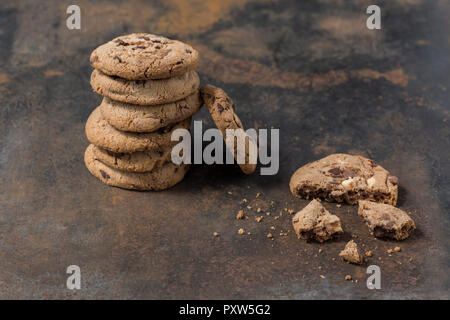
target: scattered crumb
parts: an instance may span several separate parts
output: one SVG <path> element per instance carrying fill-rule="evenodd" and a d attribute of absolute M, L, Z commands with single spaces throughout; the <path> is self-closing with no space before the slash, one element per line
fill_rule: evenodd
<path fill-rule="evenodd" d="M 342 205 L 340 204 L 336 204 L 336 207 L 340 208 Z M 346 275 L 346 277 L 347 277 L 347 276 Z M 351 277 L 350 278 L 351 280 Z"/>
<path fill-rule="evenodd" d="M 269 238 L 273 238 L 273 237 L 272 233 L 268 233 L 267 236 Z"/>
<path fill-rule="evenodd" d="M 238 230 L 238 234 L 241 235 L 245 234 L 244 233 L 244 229 L 242 228 L 241 228 Z"/>
<path fill-rule="evenodd" d="M 251 232 L 246 233 L 249 235 L 251 235 Z"/>
<path fill-rule="evenodd" d="M 333 256 L 332 261 L 336 261 L 336 257 L 335 259 Z"/>
<path fill-rule="evenodd" d="M 368 250 L 370 251 L 366 251 L 365 254 L 367 257 L 372 257 L 372 251 Z"/>
<path fill-rule="evenodd" d="M 227 194 L 232 195 L 232 192 L 230 191 L 227 192 L 229 193 Z"/>
<path fill-rule="evenodd" d="M 218 232 L 214 232 L 213 235 L 214 237 L 218 237 L 219 235 L 219 233 Z"/>
<path fill-rule="evenodd" d="M 290 214 L 294 214 L 294 210 L 293 209 L 289 209 L 288 212 Z"/>
<path fill-rule="evenodd" d="M 250 205 L 248 207 L 247 205 L 247 209 L 251 210 L 252 208 Z"/>
<path fill-rule="evenodd" d="M 325 279 L 327 278 L 323 275 L 321 275 L 319 276 L 323 279 Z"/>
<path fill-rule="evenodd" d="M 397 246 L 397 247 L 394 248 L 395 253 L 396 252 L 400 252 L 401 250 L 401 248 Z"/>
<path fill-rule="evenodd" d="M 241 202 L 243 203 L 247 203 L 248 201 L 248 200 L 244 198 Z"/>
<path fill-rule="evenodd" d="M 243 210 L 239 210 L 236 216 L 236 219 L 244 219 L 245 215 Z"/>
<path fill-rule="evenodd" d="M 271 226 L 270 229 L 275 230 L 275 227 L 273 226 Z"/>
<path fill-rule="evenodd" d="M 258 223 L 262 221 L 263 220 L 263 216 L 258 216 L 260 217 L 256 217 L 255 219 Z"/>
<path fill-rule="evenodd" d="M 353 279 L 352 278 L 351 275 L 346 275 L 345 278 L 345 280 L 349 281 Z"/>
<path fill-rule="evenodd" d="M 322 267 L 320 266 L 317 268 L 320 270 L 322 270 Z"/>
<path fill-rule="evenodd" d="M 256 196 L 256 198 L 259 198 L 260 197 L 260 193 L 257 193 Z"/>
<path fill-rule="evenodd" d="M 387 252 L 388 254 L 392 254 L 393 252 L 393 250 L 392 249 L 388 249 Z"/>
<path fill-rule="evenodd" d="M 257 213 L 260 213 L 261 212 L 261 208 L 257 208 Z"/>
<path fill-rule="evenodd" d="M 279 216 L 275 216 L 274 219 L 277 220 L 279 219 Z"/>
<path fill-rule="evenodd" d="M 319 248 L 318 252 L 321 253 L 323 252 L 323 249 L 321 248 Z"/>
<path fill-rule="evenodd" d="M 270 214 L 270 212 L 266 212 L 266 215 L 269 216 Z"/>

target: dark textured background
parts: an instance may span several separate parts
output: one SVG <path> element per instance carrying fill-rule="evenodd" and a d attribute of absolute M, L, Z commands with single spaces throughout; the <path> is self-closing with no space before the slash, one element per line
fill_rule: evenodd
<path fill-rule="evenodd" d="M 379 3 L 382 9 L 382 30 L 372 32 L 365 27 L 365 9 L 373 1 L 240 1 L 236 0 L 198 1 L 78 1 L 82 12 L 82 29 L 70 31 L 65 26 L 67 1 L 1 1 L 0 10 L 0 298 L 296 298 L 449 298 L 449 257 L 450 155 L 449 120 L 450 39 L 449 26 L 450 6 L 448 1 L 401 0 Z M 89 174 L 83 163 L 83 152 L 88 143 L 83 132 L 86 119 L 102 98 L 91 91 L 89 53 L 97 46 L 119 35 L 137 31 L 161 34 L 188 42 L 201 52 L 199 71 L 203 85 L 210 82 L 223 88 L 236 102 L 238 113 L 246 127 L 280 128 L 280 170 L 277 176 L 244 176 L 236 166 L 195 165 L 180 185 L 161 193 L 135 192 L 108 187 Z M 273 219 L 285 208 L 299 210 L 308 202 L 292 198 L 288 188 L 289 177 L 300 166 L 336 151 L 368 156 L 400 178 L 399 206 L 412 214 L 418 228 L 409 239 L 400 243 L 402 251 L 389 257 L 385 251 L 398 243 L 374 240 L 356 213 L 357 207 L 325 205 L 342 219 L 346 235 L 326 244 L 307 244 L 293 235 L 289 214 Z M 369 263 L 381 266 L 382 290 L 367 290 L 365 267 L 348 265 L 335 258 L 353 232 L 359 244 L 375 253 Z M 254 222 L 255 212 L 246 211 L 250 219 L 242 222 L 234 219 L 244 197 L 253 205 L 273 214 L 260 223 Z M 73 292 L 66 289 L 66 268 L 73 263 L 82 268 L 82 290 Z M 194 119 L 204 119 L 206 128 L 214 126 L 205 108 Z M 252 235 L 238 236 L 236 231 L 242 227 Z M 273 225 L 274 242 L 265 237 Z M 343 281 L 346 274 L 351 274 L 358 282 Z M 279 236 L 280 230 L 289 231 L 288 236 Z"/>

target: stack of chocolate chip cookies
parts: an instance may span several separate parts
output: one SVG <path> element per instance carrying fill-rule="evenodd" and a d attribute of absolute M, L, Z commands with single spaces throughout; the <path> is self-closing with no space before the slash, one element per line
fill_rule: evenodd
<path fill-rule="evenodd" d="M 103 101 L 91 114 L 86 124 L 86 134 L 90 143 L 85 153 L 85 164 L 91 173 L 106 184 L 128 189 L 149 190 L 162 190 L 170 187 L 182 180 L 190 166 L 184 164 L 176 165 L 171 162 L 171 150 L 176 142 L 171 141 L 171 133 L 178 128 L 189 129 L 191 124 L 191 116 L 197 112 L 202 105 L 199 89 L 199 78 L 195 70 L 198 63 L 198 53 L 190 46 L 181 42 L 150 34 L 131 34 L 116 38 L 109 42 L 100 46 L 92 52 L 90 62 L 95 69 L 91 76 L 91 84 L 94 91 L 103 96 Z"/>

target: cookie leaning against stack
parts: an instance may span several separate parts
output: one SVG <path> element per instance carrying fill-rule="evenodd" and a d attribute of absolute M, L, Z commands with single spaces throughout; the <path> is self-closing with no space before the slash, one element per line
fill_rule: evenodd
<path fill-rule="evenodd" d="M 155 35 L 139 33 L 122 36 L 100 46 L 93 51 L 90 58 L 91 65 L 95 68 L 91 76 L 91 85 L 93 90 L 104 97 L 102 102 L 91 114 L 86 124 L 86 135 L 91 144 L 85 151 L 85 163 L 90 172 L 103 182 L 109 185 L 128 189 L 149 190 L 161 190 L 169 188 L 182 180 L 190 166 L 184 164 L 177 166 L 171 162 L 171 152 L 173 144 L 171 137 L 172 132 L 179 128 L 189 129 L 192 115 L 200 109 L 202 102 L 199 92 L 199 78 L 195 70 L 198 63 L 198 53 L 190 46 L 182 42 Z"/>

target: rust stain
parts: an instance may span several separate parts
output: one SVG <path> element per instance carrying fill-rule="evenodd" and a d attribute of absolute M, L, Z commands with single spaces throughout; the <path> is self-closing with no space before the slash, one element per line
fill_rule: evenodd
<path fill-rule="evenodd" d="M 408 83 L 409 78 L 400 67 L 383 73 L 369 69 L 356 70 L 349 72 L 341 70 L 332 70 L 325 73 L 317 74 L 308 74 L 288 72 L 282 71 L 275 67 L 265 65 L 252 61 L 226 57 L 199 43 L 194 46 L 199 50 L 201 58 L 199 68 L 200 72 L 224 82 L 229 83 L 244 83 L 259 86 L 272 87 L 270 86 L 306 91 L 312 88 L 315 92 L 319 92 L 331 87 L 340 85 L 352 78 L 361 79 L 376 79 L 383 78 L 395 85 L 406 87 Z"/>
<path fill-rule="evenodd" d="M 57 76 L 62 76 L 64 73 L 58 70 L 53 69 L 49 69 L 49 70 L 44 71 L 44 74 L 46 78 Z"/>
<path fill-rule="evenodd" d="M 8 74 L 4 73 L 0 73 L 0 84 L 4 84 L 9 82 L 10 80 L 10 78 Z"/>
<path fill-rule="evenodd" d="M 187 34 L 195 32 L 204 31 L 215 23 L 222 19 L 226 18 L 230 11 L 235 8 L 241 8 L 250 0 L 233 0 L 211 1 L 193 0 L 195 1 L 175 0 L 170 0 L 166 2 L 168 6 L 167 14 L 162 17 L 158 22 L 158 29 L 163 30 L 163 32 L 183 34 Z"/>
<path fill-rule="evenodd" d="M 384 73 L 369 69 L 364 69 L 360 70 L 352 71 L 352 77 L 356 78 L 360 78 L 375 79 L 383 78 L 394 84 L 405 88 L 408 84 L 409 78 L 404 72 L 402 68 L 398 68 Z"/>

